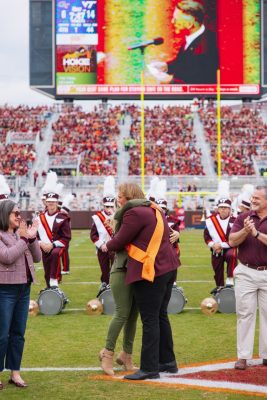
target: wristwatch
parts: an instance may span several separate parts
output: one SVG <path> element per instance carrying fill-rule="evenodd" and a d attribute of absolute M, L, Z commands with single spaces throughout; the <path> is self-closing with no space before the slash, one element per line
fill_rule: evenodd
<path fill-rule="evenodd" d="M 256 234 L 254 237 L 254 238 L 258 238 L 258 237 L 260 233 L 258 230 Z"/>

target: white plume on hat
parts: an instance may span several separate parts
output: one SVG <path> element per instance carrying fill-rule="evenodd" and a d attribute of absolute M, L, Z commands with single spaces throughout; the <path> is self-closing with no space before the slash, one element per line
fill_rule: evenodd
<path fill-rule="evenodd" d="M 59 183 L 57 182 L 58 178 L 56 172 L 52 171 L 49 171 L 47 175 L 45 184 L 41 190 L 42 193 L 46 195 L 46 201 L 58 201 L 59 197 L 60 197 L 63 190 L 64 185 L 63 183 Z"/>
<path fill-rule="evenodd" d="M 70 205 L 73 200 L 76 197 L 71 193 L 69 193 L 63 197 L 62 204 L 62 208 L 65 208 L 66 210 L 70 210 Z"/>
<path fill-rule="evenodd" d="M 9 187 L 4 176 L 5 175 L 0 175 L 0 196 L 4 198 L 8 198 L 8 197 L 10 193 L 11 192 Z"/>
<path fill-rule="evenodd" d="M 113 176 L 109 176 L 105 178 L 103 192 L 103 197 L 114 197 L 116 196 L 115 187 L 115 180 Z"/>
<path fill-rule="evenodd" d="M 161 180 L 160 179 L 157 185 L 156 198 L 155 202 L 161 206 L 161 208 L 167 208 L 167 195 L 166 197 L 167 189 L 167 181 L 164 179 Z"/>
<path fill-rule="evenodd" d="M 63 191 L 64 185 L 63 183 L 57 183 L 56 186 L 55 193 L 59 195 L 60 196 L 61 196 Z"/>
<path fill-rule="evenodd" d="M 242 188 L 241 193 L 238 197 L 238 206 L 241 205 L 242 205 L 248 208 L 248 209 L 250 208 L 251 198 L 252 195 L 254 191 L 254 186 L 251 184 L 244 184 Z"/>
<path fill-rule="evenodd" d="M 107 176 L 104 181 L 103 196 L 103 204 L 107 206 L 114 206 L 115 204 L 115 199 L 116 195 L 115 188 L 115 178 L 112 176 Z"/>
<path fill-rule="evenodd" d="M 219 180 L 218 184 L 217 195 L 215 201 L 215 205 L 217 206 L 220 199 L 229 199 L 230 201 L 230 182 L 226 180 Z"/>
<path fill-rule="evenodd" d="M 41 190 L 42 195 L 43 194 L 46 194 L 50 192 L 54 192 L 56 187 L 58 178 L 56 172 L 52 171 L 49 171 L 47 174 L 45 183 Z"/>
<path fill-rule="evenodd" d="M 159 182 L 159 177 L 157 176 L 152 179 L 151 179 L 150 183 L 150 187 L 147 194 L 147 199 L 154 201 L 156 199 L 157 193 L 157 186 Z"/>
<path fill-rule="evenodd" d="M 225 180 L 220 180 L 218 184 L 218 191 L 217 189 L 218 195 L 218 199 L 223 198 L 230 198 L 230 182 Z"/>

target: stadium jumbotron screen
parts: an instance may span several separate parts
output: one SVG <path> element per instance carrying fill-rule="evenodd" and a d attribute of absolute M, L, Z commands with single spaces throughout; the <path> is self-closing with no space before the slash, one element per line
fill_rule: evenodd
<path fill-rule="evenodd" d="M 140 97 L 142 70 L 144 74 L 144 91 L 146 98 L 164 99 L 179 98 L 190 98 L 200 95 L 211 97 L 217 94 L 217 69 L 220 68 L 221 98 L 260 97 L 260 0 L 199 0 L 190 2 L 202 5 L 193 18 L 188 11 L 182 9 L 182 0 L 99 0 L 95 1 L 77 0 L 56 0 L 56 98 L 124 98 L 132 99 Z M 195 19 L 194 30 L 186 23 Z M 199 16 L 204 10 L 204 21 Z M 183 40 L 185 32 L 187 37 L 186 42 Z"/>

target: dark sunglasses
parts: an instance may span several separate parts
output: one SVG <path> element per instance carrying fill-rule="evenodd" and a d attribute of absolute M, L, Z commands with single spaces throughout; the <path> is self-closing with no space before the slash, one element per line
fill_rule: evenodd
<path fill-rule="evenodd" d="M 11 214 L 15 214 L 15 217 L 20 217 L 21 215 L 20 211 L 12 211 Z"/>

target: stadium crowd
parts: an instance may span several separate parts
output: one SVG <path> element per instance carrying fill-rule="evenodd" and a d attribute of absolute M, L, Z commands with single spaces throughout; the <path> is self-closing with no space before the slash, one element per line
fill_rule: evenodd
<path fill-rule="evenodd" d="M 47 125 L 47 121 L 45 117 L 51 110 L 48 106 L 31 107 L 22 105 L 15 107 L 6 106 L 0 107 L 0 160 L 1 174 L 14 176 L 17 175 L 22 176 L 27 175 L 32 166 L 36 156 L 36 150 L 34 146 L 35 145 L 19 143 L 25 141 L 29 138 L 31 139 L 42 131 Z M 8 137 L 9 132 L 13 134 Z"/>
<path fill-rule="evenodd" d="M 204 175 L 203 167 L 201 163 L 201 150 L 196 147 L 196 139 L 193 133 L 193 122 L 190 107 L 169 106 L 165 108 L 158 106 L 152 108 L 145 107 L 145 175 Z M 141 147 L 140 134 L 140 112 L 136 109 L 131 113 L 132 121 L 130 132 L 130 136 L 133 141 L 133 145 L 128 148 L 130 157 L 129 168 L 129 175 L 141 175 L 140 162 Z"/>
<path fill-rule="evenodd" d="M 60 161 L 60 156 L 65 155 L 77 156 L 81 155 L 79 170 L 82 175 L 115 175 L 117 171 L 117 157 L 118 153 L 117 138 L 120 132 L 118 125 L 118 115 L 120 115 L 120 106 L 109 110 L 107 114 L 95 109 L 93 112 L 85 112 L 77 108 L 61 113 L 57 121 L 52 126 L 54 133 L 52 146 L 48 153 L 49 156 L 58 156 Z"/>
<path fill-rule="evenodd" d="M 266 125 L 261 116 L 260 109 L 251 109 L 247 107 L 243 107 L 239 110 L 235 111 L 230 107 L 221 107 L 221 146 L 222 174 L 229 175 L 255 175 L 256 172 L 253 163 L 253 157 L 258 156 L 266 155 L 267 151 Z M 199 110 L 200 117 L 205 129 L 206 141 L 210 144 L 211 150 L 211 156 L 213 160 L 216 172 L 217 170 L 217 118 L 216 109 L 209 109 L 208 113 L 203 109 Z"/>

